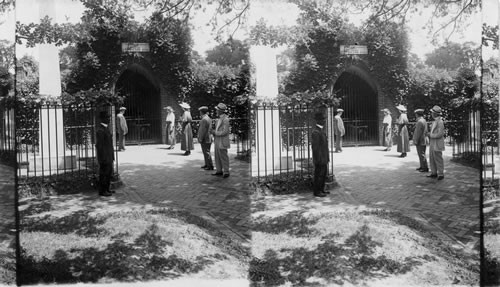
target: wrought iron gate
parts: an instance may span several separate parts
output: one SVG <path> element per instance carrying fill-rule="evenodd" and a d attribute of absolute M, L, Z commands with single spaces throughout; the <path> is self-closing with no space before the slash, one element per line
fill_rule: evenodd
<path fill-rule="evenodd" d="M 378 135 L 379 131 L 378 126 L 378 104 L 377 93 L 360 77 L 352 73 L 344 72 L 338 79 L 334 87 L 335 92 L 342 98 L 340 106 L 344 111 L 342 116 L 345 128 L 345 134 L 343 141 L 343 146 L 372 145 L 378 145 Z"/>
<path fill-rule="evenodd" d="M 126 96 L 124 103 L 126 109 L 125 116 L 129 131 L 126 137 L 126 144 L 146 144 L 161 143 L 161 110 L 160 91 L 145 77 L 139 73 L 127 70 L 121 76 L 116 85 L 118 92 Z"/>

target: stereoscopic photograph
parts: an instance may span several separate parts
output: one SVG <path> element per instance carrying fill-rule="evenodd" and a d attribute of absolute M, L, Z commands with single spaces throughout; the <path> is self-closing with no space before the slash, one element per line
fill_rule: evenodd
<path fill-rule="evenodd" d="M 256 285 L 272 286 L 473 286 L 498 284 L 498 240 L 495 230 L 498 226 L 498 206 L 493 200 L 498 194 L 497 168 L 498 102 L 498 4 L 494 1 L 326 1 L 252 1 L 252 9 L 260 18 L 250 31 L 253 82 L 256 86 L 252 109 L 255 147 L 252 151 L 252 176 L 257 188 L 252 197 L 252 259 L 248 278 Z M 489 199 L 487 232 L 483 242 L 481 205 L 488 193 Z M 483 75 L 485 62 L 489 68 L 487 76 Z"/>
<path fill-rule="evenodd" d="M 9 0 L 0 2 L 0 204 L 0 286 L 73 285 L 94 286 L 500 286 L 500 214 L 498 125 L 499 105 L 499 1 L 323 0 Z"/>

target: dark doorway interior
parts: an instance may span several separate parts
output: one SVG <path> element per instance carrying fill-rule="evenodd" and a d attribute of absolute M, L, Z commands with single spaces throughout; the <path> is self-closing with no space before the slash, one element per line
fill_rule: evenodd
<path fill-rule="evenodd" d="M 126 140 L 126 144 L 146 144 L 161 143 L 161 112 L 160 91 L 143 75 L 136 71 L 126 69 L 117 81 L 115 88 L 118 93 L 126 96 L 124 105 L 127 109 L 125 115 L 129 130 Z"/>
<path fill-rule="evenodd" d="M 338 78 L 335 84 L 334 89 L 338 95 L 342 97 L 340 107 L 344 110 L 343 117 L 346 133 L 343 139 L 343 146 L 372 145 L 378 145 L 378 106 L 377 93 L 371 85 L 360 76 L 353 72 L 346 71 Z"/>

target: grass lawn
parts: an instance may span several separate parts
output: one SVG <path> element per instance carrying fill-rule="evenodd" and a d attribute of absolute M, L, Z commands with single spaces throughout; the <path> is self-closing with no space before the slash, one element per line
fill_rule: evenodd
<path fill-rule="evenodd" d="M 247 277 L 249 250 L 240 242 L 232 239 L 219 231 L 208 221 L 184 211 L 146 207 L 109 206 L 95 197 L 91 202 L 83 195 L 72 194 L 47 197 L 41 199 L 31 198 L 20 200 L 20 234 L 21 256 L 18 267 L 22 284 L 91 282 L 95 283 L 114 282 L 126 282 L 177 279 L 243 279 Z"/>
<path fill-rule="evenodd" d="M 255 286 L 420 286 L 479 285 L 479 259 L 470 257 L 450 247 L 432 234 L 428 233 L 420 222 L 398 213 L 381 210 L 364 209 L 351 206 L 317 208 L 303 207 L 308 204 L 284 204 L 282 209 L 270 208 L 280 201 L 286 201 L 288 196 L 259 196 L 252 201 L 254 225 L 252 236 L 252 252 L 253 258 L 250 264 L 250 278 Z"/>
<path fill-rule="evenodd" d="M 484 265 L 482 270 L 485 286 L 500 286 L 500 196 L 498 188 L 488 188 L 482 193 L 485 195 L 484 212 L 484 242 L 485 250 Z"/>
<path fill-rule="evenodd" d="M 15 249 L 14 242 L 14 238 L 3 241 L 2 239 L 0 250 L 0 286 L 7 285 L 15 285 L 16 279 L 16 272 L 15 274 L 16 266 Z"/>

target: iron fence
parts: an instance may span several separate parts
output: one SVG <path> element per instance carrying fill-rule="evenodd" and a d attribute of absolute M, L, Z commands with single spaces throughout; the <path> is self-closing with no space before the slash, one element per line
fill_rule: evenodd
<path fill-rule="evenodd" d="M 0 115 L 1 119 L 0 126 L 0 159 L 3 163 L 11 165 L 15 165 L 15 117 L 14 110 L 9 108 L 3 103 L 0 106 Z"/>
<path fill-rule="evenodd" d="M 252 174 L 259 182 L 265 178 L 292 174 L 311 178 L 313 171 L 311 141 L 311 133 L 315 124 L 313 117 L 315 110 L 307 106 L 282 106 L 270 104 L 266 105 L 256 105 L 251 108 L 252 160 Z M 497 145 L 488 145 L 488 149 L 481 152 L 481 141 L 479 121 L 479 113 L 471 112 L 470 118 L 462 121 L 445 121 L 445 134 L 448 145 L 452 148 L 453 157 L 467 157 L 474 156 L 480 161 L 483 154 L 483 160 L 490 168 L 494 158 L 492 154 L 499 153 Z M 356 122 L 347 120 L 343 121 L 347 131 L 343 138 L 343 146 L 378 145 L 378 134 L 368 134 L 367 131 L 381 130 L 370 125 L 380 127 L 381 123 L 371 122 Z M 327 134 L 330 153 L 335 150 L 334 145 L 335 138 L 333 133 L 334 113 L 333 107 L 326 107 L 326 113 L 327 117 L 325 129 Z M 411 122 L 407 124 L 410 140 L 412 139 L 416 122 Z M 398 134 L 398 125 L 393 122 L 393 129 L 394 143 L 397 144 Z M 333 161 L 329 163 L 329 176 L 333 178 L 334 170 Z M 432 126 L 432 121 L 428 121 L 428 129 Z M 484 157 L 488 155 L 488 162 Z M 490 169 L 493 174 L 495 169 Z"/>
<path fill-rule="evenodd" d="M 61 175 L 95 176 L 98 168 L 95 147 L 95 127 L 98 122 L 96 116 L 96 107 L 83 105 L 79 106 L 66 106 L 59 104 L 46 104 L 40 105 L 28 106 L 17 112 L 16 117 L 17 163 L 17 171 L 19 178 L 42 177 L 42 181 L 47 176 Z M 114 175 L 118 175 L 118 153 L 115 152 L 115 158 Z M 114 133 L 112 127 L 115 122 L 111 122 L 110 130 Z"/>
<path fill-rule="evenodd" d="M 481 167 L 482 171 L 482 183 L 483 187 L 493 186 L 498 188 L 499 184 L 499 174 L 497 171 L 500 165 L 500 149 L 498 143 L 498 131 L 482 131 L 482 163 Z"/>
<path fill-rule="evenodd" d="M 252 154 L 252 176 L 257 178 L 258 182 L 278 176 L 298 176 L 306 178 L 311 178 L 314 168 L 312 160 L 311 137 L 312 132 L 315 126 L 314 114 L 316 110 L 309 106 L 283 106 L 269 104 L 256 105 L 251 108 L 251 120 L 250 122 Z M 330 153 L 334 152 L 333 124 L 334 118 L 333 107 L 327 107 L 325 115 L 327 115 L 324 129 L 327 134 Z M 333 161 L 330 160 L 328 175 L 331 181 L 333 175 Z"/>

